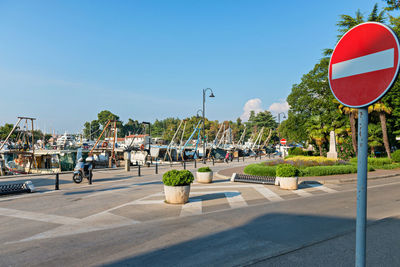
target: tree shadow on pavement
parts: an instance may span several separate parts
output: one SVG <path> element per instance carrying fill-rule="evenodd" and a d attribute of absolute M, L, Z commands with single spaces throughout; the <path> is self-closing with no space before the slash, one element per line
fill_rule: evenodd
<path fill-rule="evenodd" d="M 294 214 L 271 213 L 256 218 L 238 227 L 193 239 L 154 250 L 110 263 L 105 266 L 240 266 L 302 248 L 322 241 L 353 232 L 355 227 L 355 220 L 350 218 Z M 174 227 L 167 225 L 163 231 L 157 230 L 158 236 L 148 237 L 157 240 L 160 234 L 167 236 Z M 183 227 L 175 231 L 172 235 L 179 235 L 179 231 L 184 231 Z M 212 220 L 206 220 L 209 225 L 209 229 L 213 229 Z M 335 266 L 335 262 L 325 264 L 325 266 Z M 354 242 L 351 242 L 350 248 L 354 248 Z"/>

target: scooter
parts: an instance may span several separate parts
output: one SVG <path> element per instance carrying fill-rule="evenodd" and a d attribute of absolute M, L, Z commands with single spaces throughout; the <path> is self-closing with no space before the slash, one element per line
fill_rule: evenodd
<path fill-rule="evenodd" d="M 86 161 L 82 158 L 79 159 L 74 169 L 73 178 L 72 178 L 75 183 L 81 183 L 83 179 L 83 178 L 87 178 L 88 180 L 92 179 L 93 173 L 92 175 L 93 165 L 93 159 L 92 157 L 88 157 L 86 160 Z"/>

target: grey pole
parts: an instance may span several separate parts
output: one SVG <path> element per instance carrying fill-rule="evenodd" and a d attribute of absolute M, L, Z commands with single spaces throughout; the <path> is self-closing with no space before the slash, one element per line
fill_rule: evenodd
<path fill-rule="evenodd" d="M 368 108 L 364 107 L 359 109 L 358 122 L 358 145 L 357 180 L 357 207 L 356 230 L 356 267 L 366 267 L 366 230 L 367 208 L 367 178 L 368 164 L 367 160 L 368 154 Z"/>
<path fill-rule="evenodd" d="M 280 123 L 280 113 L 278 113 L 278 132 L 279 146 L 279 153 L 281 153 L 281 145 L 280 138 L 281 140 L 280 135 L 279 129 L 280 131 L 279 127 Z M 282 154 L 280 154 L 280 157 L 282 157 Z"/>
<path fill-rule="evenodd" d="M 203 89 L 203 106 L 202 110 L 203 120 L 202 125 L 203 123 L 203 163 L 204 165 L 206 163 L 205 159 L 206 155 L 206 146 L 205 129 L 205 94 L 208 89 L 211 93 L 209 97 L 215 97 L 213 93 L 212 89 L 208 88 L 205 89 Z"/>
<path fill-rule="evenodd" d="M 205 137 L 205 95 L 206 89 L 203 89 L 203 103 L 202 110 L 203 120 L 202 125 L 203 123 L 203 164 L 205 164 L 205 157 L 206 153 L 205 148 L 206 150 Z"/>

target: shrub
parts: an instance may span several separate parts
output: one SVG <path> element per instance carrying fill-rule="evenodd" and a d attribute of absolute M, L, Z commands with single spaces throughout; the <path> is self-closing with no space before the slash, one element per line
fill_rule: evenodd
<path fill-rule="evenodd" d="M 341 142 L 339 144 L 338 142 L 337 148 L 338 158 L 344 160 L 348 160 L 353 157 L 355 156 L 355 154 L 352 143 L 352 137 L 350 136 L 346 136 L 348 137 L 341 138 Z"/>
<path fill-rule="evenodd" d="M 392 164 L 392 160 L 388 158 L 370 158 L 369 156 L 368 161 L 368 165 L 378 166 L 382 166 L 390 164 Z M 350 163 L 355 164 L 357 164 L 357 158 L 352 158 L 351 160 L 350 158 Z"/>
<path fill-rule="evenodd" d="M 388 164 L 380 166 L 368 165 L 375 169 L 384 169 L 388 170 L 393 169 L 400 168 L 400 163 L 391 163 L 393 164 Z"/>
<path fill-rule="evenodd" d="M 244 168 L 244 173 L 246 174 L 260 176 L 266 176 L 275 177 L 276 175 L 276 166 L 267 166 L 263 163 L 259 164 L 253 164 L 249 165 Z"/>
<path fill-rule="evenodd" d="M 326 166 L 322 166 L 308 167 L 301 170 L 301 176 L 321 176 L 332 175 L 343 174 L 356 173 L 357 171 L 357 166 L 353 164 L 351 165 L 342 165 Z M 372 166 L 368 166 L 368 171 L 373 171 L 374 169 Z"/>
<path fill-rule="evenodd" d="M 299 175 L 299 170 L 294 166 L 290 164 L 280 164 L 282 165 L 278 165 L 276 169 L 276 176 L 279 177 L 294 177 Z"/>
<path fill-rule="evenodd" d="M 208 167 L 202 167 L 198 169 L 197 172 L 212 172 L 212 170 Z"/>
<path fill-rule="evenodd" d="M 186 170 L 179 170 L 181 171 L 175 170 L 171 170 L 163 174 L 163 183 L 168 186 L 180 186 L 189 185 L 193 182 L 194 178 L 193 174 L 190 171 Z"/>
<path fill-rule="evenodd" d="M 397 150 L 395 151 L 391 154 L 392 158 L 393 161 L 396 162 L 400 162 L 400 150 Z"/>
<path fill-rule="evenodd" d="M 291 155 L 305 155 L 304 151 L 299 147 L 293 147 L 289 149 L 288 154 Z"/>

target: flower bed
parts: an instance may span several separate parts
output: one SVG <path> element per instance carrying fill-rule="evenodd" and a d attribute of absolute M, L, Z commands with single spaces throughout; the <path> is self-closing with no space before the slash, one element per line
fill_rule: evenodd
<path fill-rule="evenodd" d="M 299 172 L 298 176 L 320 176 L 342 174 L 357 173 L 357 168 L 356 164 L 349 164 L 348 162 L 320 157 L 295 156 L 293 157 L 289 157 L 284 160 L 280 159 L 256 164 L 252 164 L 245 167 L 244 172 L 246 174 L 261 176 L 276 176 L 276 170 L 277 166 L 284 164 L 290 164 L 298 168 Z M 368 166 L 368 171 L 372 171 L 375 169 L 372 164 Z M 394 164 L 389 165 L 381 165 L 384 166 L 390 166 Z"/>
<path fill-rule="evenodd" d="M 294 156 L 296 157 L 291 157 L 284 160 L 284 163 L 290 164 L 295 166 L 299 168 L 305 167 L 320 166 L 330 166 L 334 165 L 338 163 L 338 161 L 334 159 L 329 159 L 324 157 L 312 156 Z"/>

